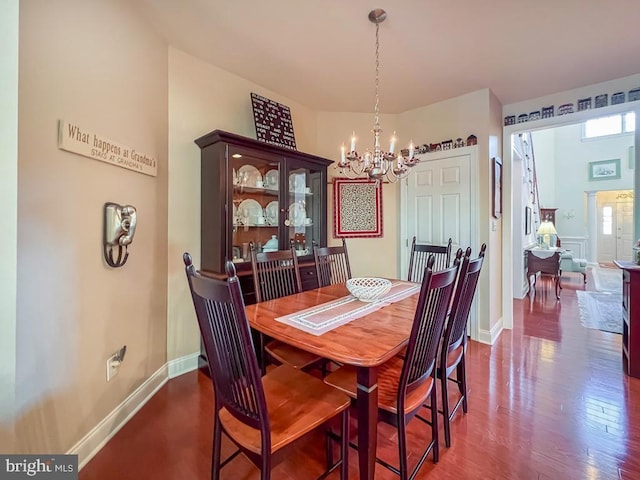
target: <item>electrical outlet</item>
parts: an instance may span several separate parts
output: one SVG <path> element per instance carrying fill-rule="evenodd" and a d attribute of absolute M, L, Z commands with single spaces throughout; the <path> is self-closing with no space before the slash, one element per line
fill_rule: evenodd
<path fill-rule="evenodd" d="M 109 382 L 118 372 L 121 362 L 119 359 L 119 353 L 116 353 L 107 359 L 106 366 L 106 378 Z"/>
<path fill-rule="evenodd" d="M 127 349 L 126 345 L 123 345 L 120 349 L 107 359 L 106 368 L 106 374 L 107 382 L 111 380 L 118 372 L 119 368 L 121 364 L 124 360 Z"/>

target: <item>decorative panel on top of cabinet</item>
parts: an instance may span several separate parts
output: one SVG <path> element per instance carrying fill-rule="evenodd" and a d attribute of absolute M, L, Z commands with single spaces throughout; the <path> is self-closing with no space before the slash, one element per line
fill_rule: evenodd
<path fill-rule="evenodd" d="M 223 278 L 226 259 L 232 259 L 240 277 L 251 276 L 249 249 L 252 243 L 258 250 L 286 249 L 293 243 L 298 254 L 301 270 L 308 278 L 303 283 L 305 289 L 312 288 L 314 272 L 309 274 L 313 261 L 312 242 L 325 247 L 327 242 L 327 168 L 333 161 L 298 151 L 275 146 L 220 130 L 216 130 L 195 140 L 201 151 L 201 272 Z M 252 281 L 244 281 L 242 285 L 246 303 L 254 303 Z"/>

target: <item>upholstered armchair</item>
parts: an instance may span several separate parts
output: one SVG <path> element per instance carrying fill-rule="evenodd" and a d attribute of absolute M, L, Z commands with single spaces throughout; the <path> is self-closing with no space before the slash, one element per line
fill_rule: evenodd
<path fill-rule="evenodd" d="M 566 250 L 561 254 L 560 261 L 560 276 L 564 273 L 570 272 L 574 272 L 581 273 L 583 276 L 584 283 L 586 283 L 586 276 L 587 260 L 579 258 L 574 258 L 574 253 L 570 250 Z"/>

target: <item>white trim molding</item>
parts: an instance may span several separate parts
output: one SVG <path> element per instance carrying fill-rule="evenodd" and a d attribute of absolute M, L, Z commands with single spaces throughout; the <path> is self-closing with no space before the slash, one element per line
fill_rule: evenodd
<path fill-rule="evenodd" d="M 168 380 L 168 373 L 167 364 L 165 364 L 143 383 L 74 446 L 66 454 L 78 454 L 78 468 L 82 469 L 102 448 L 153 396 Z"/>
<path fill-rule="evenodd" d="M 561 247 L 566 250 L 571 250 L 574 254 L 574 258 L 581 258 L 585 259 L 587 254 L 587 244 L 588 238 L 584 236 L 561 236 Z"/>
<path fill-rule="evenodd" d="M 143 383 L 67 452 L 67 454 L 78 454 L 78 466 L 81 470 L 106 444 L 156 393 L 170 379 L 194 370 L 198 368 L 199 352 L 170 361 L 162 366 Z"/>
<path fill-rule="evenodd" d="M 137 388 L 129 396 L 67 452 L 67 454 L 78 455 L 78 469 L 82 469 L 107 443 L 163 386 L 168 380 L 197 369 L 200 353 L 196 352 L 167 362 Z"/>
<path fill-rule="evenodd" d="M 491 330 L 480 329 L 479 332 L 478 341 L 485 344 L 493 345 L 498 338 L 502 332 L 504 328 L 503 323 L 503 317 L 500 317 L 498 321 L 491 327 Z"/>
<path fill-rule="evenodd" d="M 169 379 L 177 377 L 181 375 L 197 369 L 198 367 L 200 353 L 196 352 L 189 355 L 172 360 L 168 362 L 168 375 Z"/>

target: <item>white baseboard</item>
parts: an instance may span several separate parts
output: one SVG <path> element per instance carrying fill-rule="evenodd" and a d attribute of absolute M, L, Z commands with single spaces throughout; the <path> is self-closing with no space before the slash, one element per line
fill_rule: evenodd
<path fill-rule="evenodd" d="M 168 380 L 168 363 L 159 369 L 132 393 L 74 446 L 66 454 L 78 454 L 78 468 L 82 469 L 101 449 L 153 396 Z"/>
<path fill-rule="evenodd" d="M 192 354 L 172 360 L 168 364 L 168 375 L 169 379 L 171 379 L 194 370 L 198 369 L 199 357 L 201 355 L 197 352 Z"/>
<path fill-rule="evenodd" d="M 66 453 L 71 454 L 78 454 L 79 469 L 83 468 L 100 450 L 156 393 L 168 380 L 198 368 L 199 352 L 197 352 L 180 358 L 172 360 L 161 367 L 133 392 L 119 405 L 75 445 Z"/>
<path fill-rule="evenodd" d="M 503 317 L 499 317 L 501 318 L 492 326 L 491 330 L 480 329 L 478 341 L 489 345 L 493 345 L 504 329 L 503 324 Z"/>

